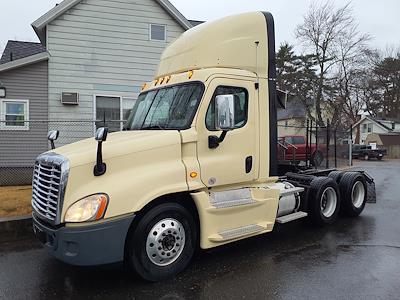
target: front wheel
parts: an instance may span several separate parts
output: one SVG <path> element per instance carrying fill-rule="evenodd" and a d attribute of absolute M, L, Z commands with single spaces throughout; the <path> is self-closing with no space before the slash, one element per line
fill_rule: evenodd
<path fill-rule="evenodd" d="M 144 279 L 152 282 L 168 279 L 175 276 L 186 268 L 190 262 L 194 253 L 196 245 L 197 235 L 194 219 L 188 210 L 182 206 L 176 203 L 167 203 L 155 207 L 145 214 L 131 231 L 128 237 L 126 247 L 126 262 L 132 271 Z"/>

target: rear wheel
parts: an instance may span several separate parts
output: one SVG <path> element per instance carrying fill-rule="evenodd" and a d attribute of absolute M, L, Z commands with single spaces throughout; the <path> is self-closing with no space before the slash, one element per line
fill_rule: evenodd
<path fill-rule="evenodd" d="M 380 155 L 377 159 L 379 160 L 377 161 L 380 161 L 384 158 L 381 156 Z"/>
<path fill-rule="evenodd" d="M 363 175 L 359 173 L 355 172 L 348 172 L 343 175 L 340 181 L 340 188 L 342 199 L 342 207 L 341 211 L 348 216 L 355 217 L 360 215 L 364 209 L 367 201 L 367 186 L 366 181 Z"/>
<path fill-rule="evenodd" d="M 316 225 L 321 226 L 333 223 L 337 218 L 340 206 L 340 199 L 338 187 L 337 183 L 331 178 L 325 177 L 316 177 L 311 183 L 309 194 L 309 201 L 308 205 L 309 209 L 309 213 L 312 223 Z"/>
<path fill-rule="evenodd" d="M 363 155 L 364 160 L 368 161 L 369 159 L 369 155 L 368 154 L 364 154 L 364 157 Z"/>
<path fill-rule="evenodd" d="M 193 217 L 187 209 L 176 203 L 167 203 L 158 206 L 152 209 L 143 216 L 129 234 L 126 247 L 126 262 L 132 271 L 144 279 L 150 281 L 161 281 L 173 277 L 185 269 L 190 262 L 195 250 L 197 235 L 196 228 Z"/>

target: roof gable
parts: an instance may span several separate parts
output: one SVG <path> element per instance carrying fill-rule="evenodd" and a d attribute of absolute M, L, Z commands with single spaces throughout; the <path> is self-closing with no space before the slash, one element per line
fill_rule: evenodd
<path fill-rule="evenodd" d="M 32 26 L 41 41 L 45 46 L 46 42 L 46 28 L 48 24 L 81 2 L 83 0 L 64 0 L 38 19 L 32 23 Z M 186 30 L 194 26 L 174 7 L 170 1 L 166 0 L 155 0 L 158 4 L 166 10 L 168 14 L 172 17 Z"/>
<path fill-rule="evenodd" d="M 393 130 L 393 129 L 388 127 L 378 120 L 377 120 L 372 117 L 368 116 L 365 116 L 355 124 L 354 123 L 353 128 L 355 128 L 361 124 L 366 120 L 368 120 L 376 124 L 382 128 L 388 131 L 388 132 L 392 132 Z"/>

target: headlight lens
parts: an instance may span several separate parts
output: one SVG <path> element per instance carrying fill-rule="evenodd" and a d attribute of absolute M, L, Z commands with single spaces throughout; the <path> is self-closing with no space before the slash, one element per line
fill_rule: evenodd
<path fill-rule="evenodd" d="M 101 219 L 104 217 L 109 200 L 108 195 L 104 194 L 96 194 L 87 197 L 78 201 L 69 207 L 66 214 L 65 218 L 65 222 L 76 223 L 82 222 L 93 221 Z"/>

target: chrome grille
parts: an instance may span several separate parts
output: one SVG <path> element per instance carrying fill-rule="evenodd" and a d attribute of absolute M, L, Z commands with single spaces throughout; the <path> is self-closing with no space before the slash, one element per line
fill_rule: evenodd
<path fill-rule="evenodd" d="M 59 223 L 59 216 L 62 204 L 68 170 L 66 167 L 66 160 L 61 156 L 53 154 L 44 154 L 46 155 L 39 156 L 35 164 L 32 185 L 32 206 L 35 212 L 42 218 L 46 219 L 54 224 Z"/>

